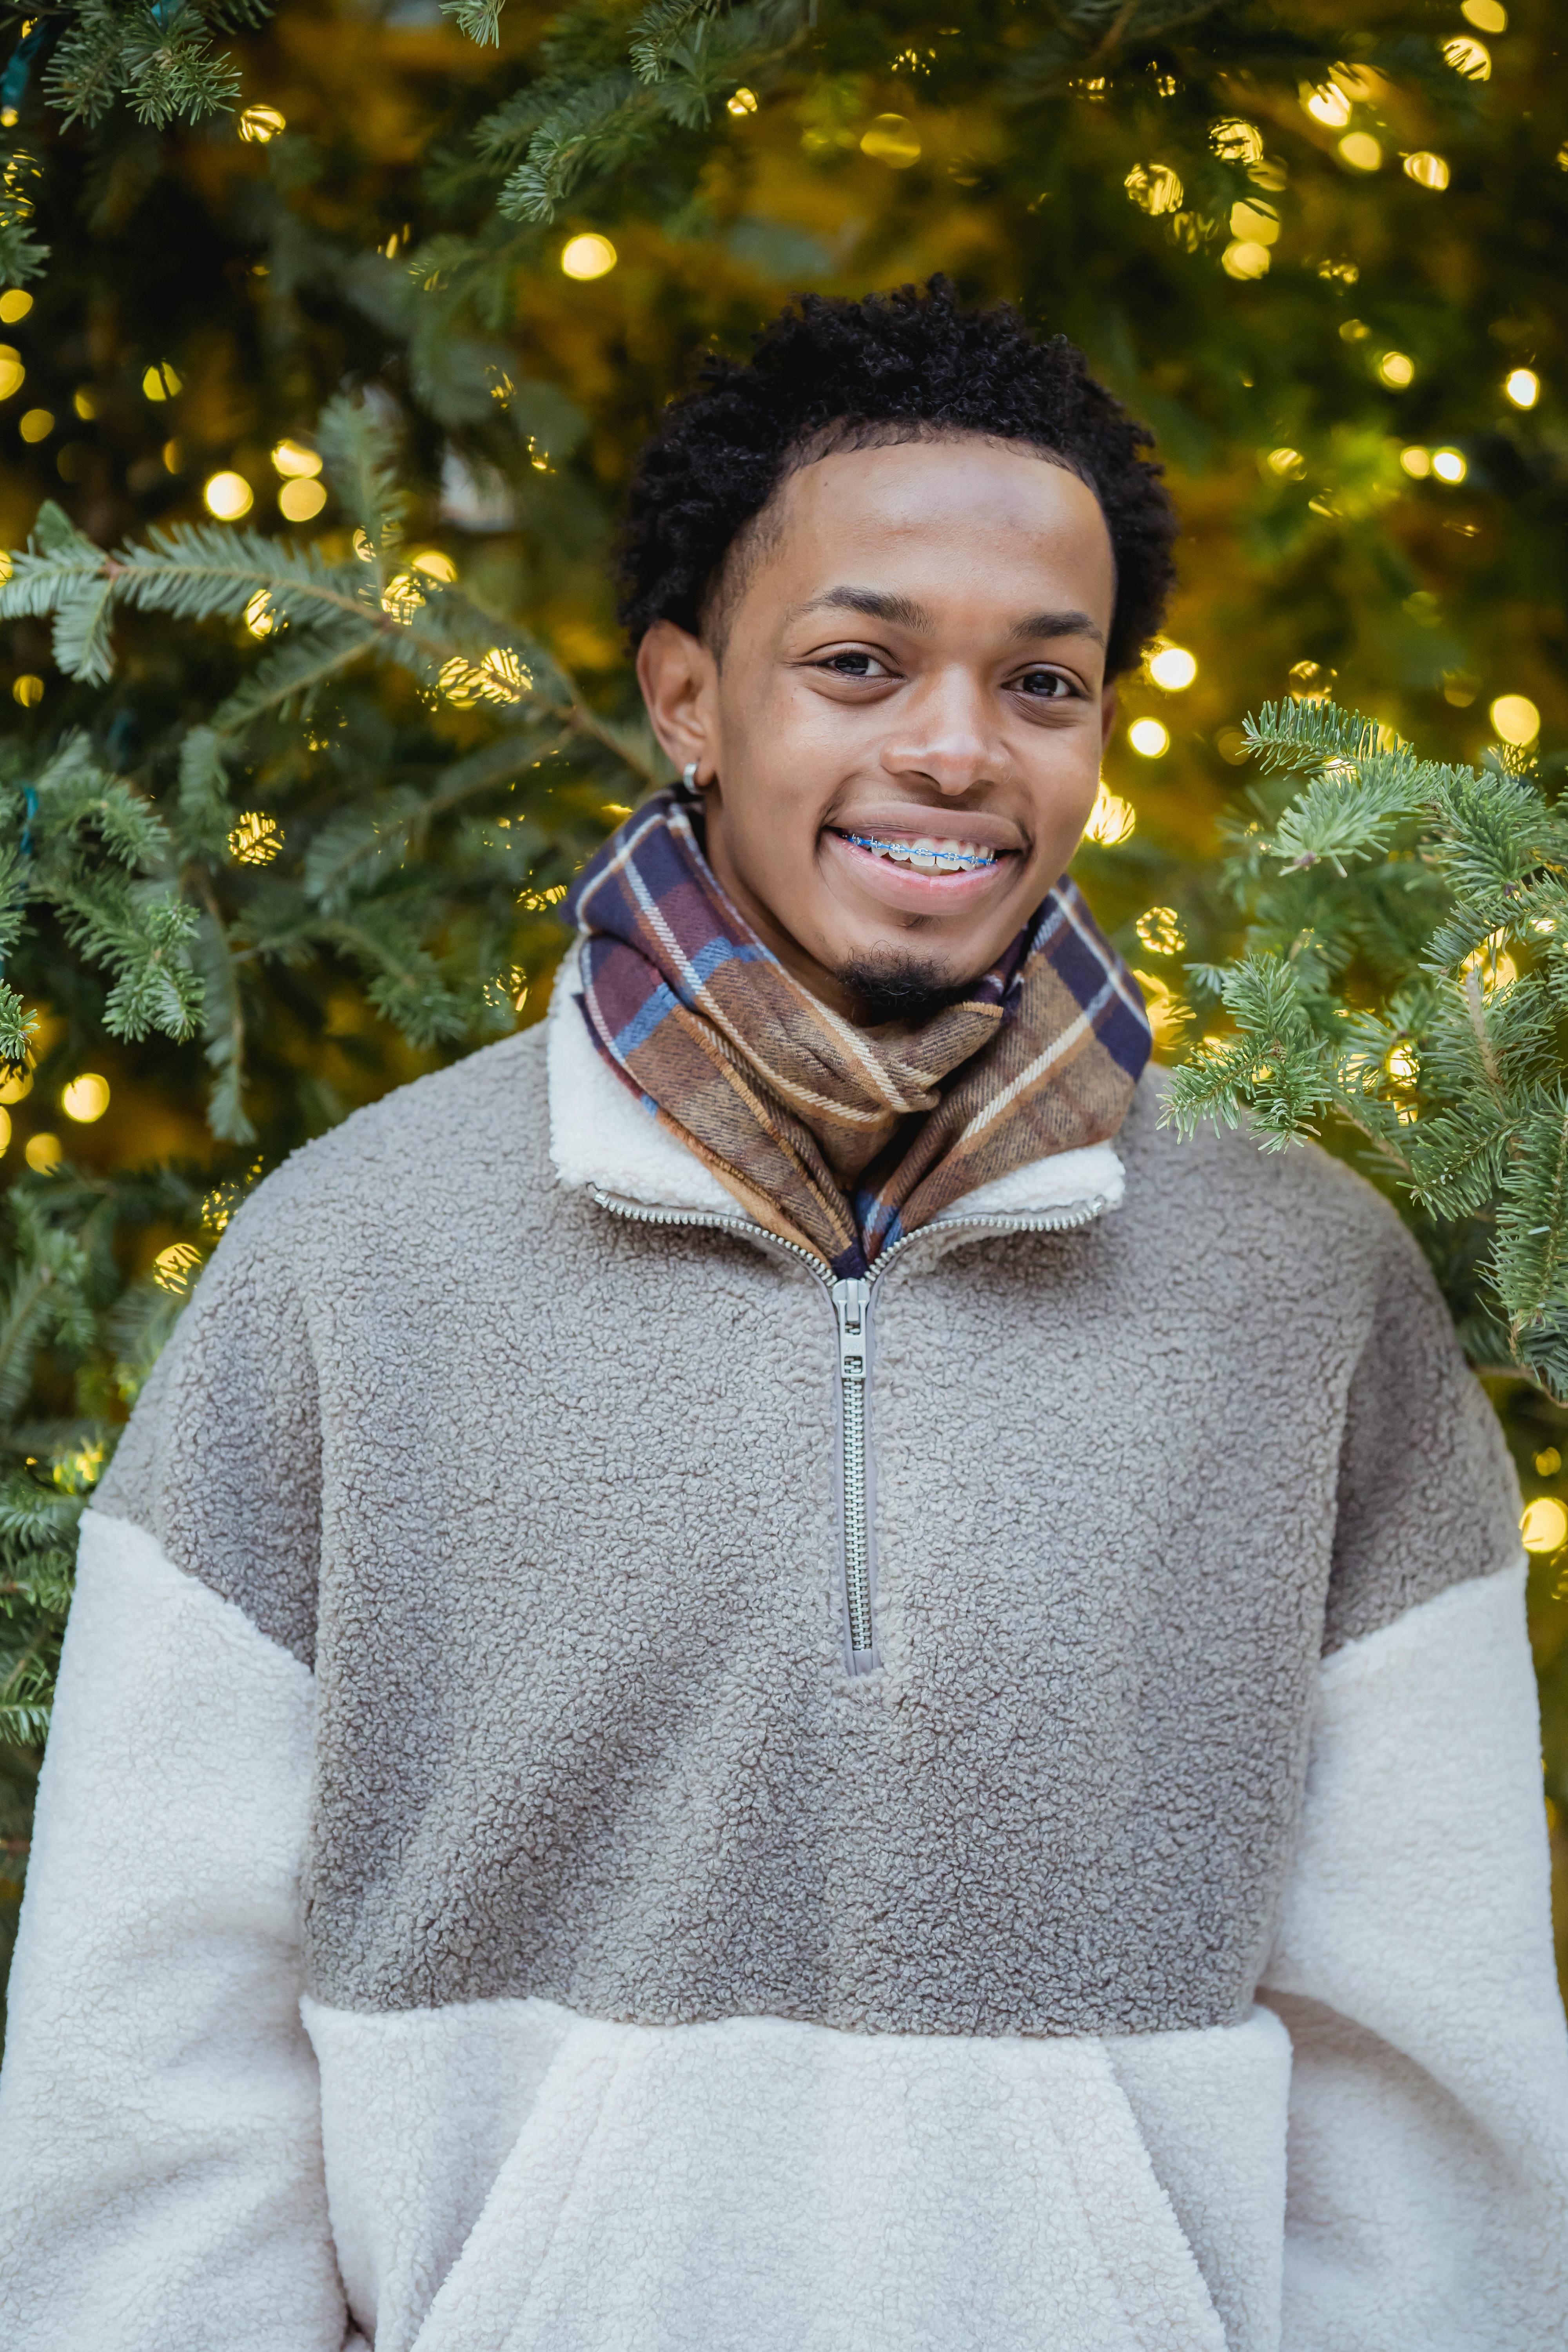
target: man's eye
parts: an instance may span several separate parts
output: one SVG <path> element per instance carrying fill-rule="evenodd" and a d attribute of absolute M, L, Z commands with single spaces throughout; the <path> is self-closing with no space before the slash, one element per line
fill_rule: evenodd
<path fill-rule="evenodd" d="M 836 675 L 859 679 L 882 677 L 889 674 L 879 659 L 866 652 L 846 651 L 824 658 L 818 666 Z"/>
<path fill-rule="evenodd" d="M 1037 698 L 1066 698 L 1073 692 L 1068 681 L 1061 673 L 1044 669 L 1031 669 L 1016 679 L 1015 684 L 1017 688 Z"/>

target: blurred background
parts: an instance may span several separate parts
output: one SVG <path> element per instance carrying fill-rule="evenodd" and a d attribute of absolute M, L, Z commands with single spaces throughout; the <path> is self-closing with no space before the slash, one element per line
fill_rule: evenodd
<path fill-rule="evenodd" d="M 279 651 L 276 609 L 125 615 L 107 683 L 66 676 L 47 621 L 16 617 L 0 628 L 0 767 L 13 862 L 31 856 L 32 781 L 70 732 L 154 811 L 191 807 L 190 742 L 216 718 L 226 745 L 219 798 L 146 867 L 188 908 L 205 1008 L 191 1036 L 114 1034 L 111 964 L 64 887 L 16 904 L 5 969 L 36 1022 L 33 1066 L 0 1086 L 7 1284 L 0 1314 L 0 1968 L 25 1870 L 30 1794 L 67 1591 L 69 1529 L 191 1282 L 246 1187 L 296 1145 L 378 1094 L 542 1012 L 563 938 L 554 911 L 572 871 L 663 771 L 640 719 L 605 571 L 619 497 L 637 443 L 706 349 L 737 350 L 793 291 L 857 294 L 946 271 L 967 299 L 1014 299 L 1041 331 L 1064 331 L 1157 436 L 1183 520 L 1182 583 L 1164 639 L 1127 688 L 1079 879 L 1145 984 L 1165 1053 L 1201 1033 L 1181 1004 L 1185 964 L 1228 952 L 1234 917 L 1215 876 L 1223 827 L 1248 784 L 1242 717 L 1266 700 L 1335 698 L 1445 759 L 1537 743 L 1549 776 L 1568 741 L 1568 376 L 1561 289 L 1568 232 L 1568 76 L 1554 0 L 1205 6 L 1195 0 L 952 0 L 951 6 L 540 9 L 522 0 L 283 0 L 273 11 L 158 4 L 124 10 L 93 50 L 93 11 L 73 5 L 13 19 L 0 91 L 0 544 L 21 549 L 48 500 L 103 548 L 182 524 L 315 544 L 330 564 L 375 559 L 320 448 L 322 405 L 347 391 L 379 422 L 404 509 L 402 552 L 376 572 L 388 630 L 447 583 L 495 619 L 496 646 L 426 677 L 353 649 L 237 721 L 234 698 Z M 1522 1381 L 1490 1380 L 1524 1491 L 1562 1948 L 1568 1956 L 1567 1413 Z"/>

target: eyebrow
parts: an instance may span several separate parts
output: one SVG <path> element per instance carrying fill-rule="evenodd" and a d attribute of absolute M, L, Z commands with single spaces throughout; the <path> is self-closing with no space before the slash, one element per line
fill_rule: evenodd
<path fill-rule="evenodd" d="M 931 634 L 936 625 L 928 609 L 905 596 L 852 585 L 839 585 L 824 592 L 799 607 L 799 617 L 816 611 L 847 610 L 921 634 Z M 1106 635 L 1088 614 L 1077 609 L 1037 613 L 1017 622 L 1009 633 L 1015 643 L 1085 636 L 1103 648 Z"/>
<path fill-rule="evenodd" d="M 931 615 L 925 608 L 910 598 L 868 588 L 844 585 L 826 590 L 800 607 L 799 614 L 824 610 L 849 610 L 866 616 L 929 635 L 935 625 Z"/>
<path fill-rule="evenodd" d="M 1016 642 L 1078 636 L 1087 637 L 1103 648 L 1106 643 L 1105 634 L 1089 614 L 1079 610 L 1070 610 L 1037 613 L 1016 624 L 1010 634 Z"/>

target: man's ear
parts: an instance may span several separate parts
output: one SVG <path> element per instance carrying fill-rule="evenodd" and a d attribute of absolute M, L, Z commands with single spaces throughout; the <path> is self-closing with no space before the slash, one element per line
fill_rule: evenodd
<path fill-rule="evenodd" d="M 654 623 L 641 640 L 636 662 L 638 682 L 655 734 L 671 762 L 681 771 L 695 761 L 700 784 L 718 772 L 717 665 L 711 653 L 702 641 L 666 618 Z"/>

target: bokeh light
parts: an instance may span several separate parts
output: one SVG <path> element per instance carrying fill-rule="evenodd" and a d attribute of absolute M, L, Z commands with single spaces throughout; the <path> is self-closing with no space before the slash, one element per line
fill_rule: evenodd
<path fill-rule="evenodd" d="M 1521 1532 L 1524 1548 L 1532 1554 L 1549 1554 L 1560 1549 L 1568 1536 L 1568 1511 L 1561 1501 L 1552 1496 L 1538 1496 L 1527 1505 L 1521 1517 Z"/>
<path fill-rule="evenodd" d="M 1178 692 L 1189 688 L 1196 677 L 1198 667 L 1195 656 L 1186 648 L 1173 645 L 1161 646 L 1151 656 L 1148 665 L 1149 675 L 1155 684 L 1166 691 Z"/>
<path fill-rule="evenodd" d="M 68 1083 L 62 1090 L 60 1097 L 61 1107 L 68 1118 L 80 1124 L 93 1123 L 104 1115 L 110 1101 L 110 1090 L 108 1081 L 98 1073 L 84 1073 Z"/>
<path fill-rule="evenodd" d="M 321 512 L 327 501 L 327 491 L 322 481 L 310 477 L 300 477 L 284 481 L 278 493 L 278 506 L 285 520 L 296 522 L 307 521 Z"/>
<path fill-rule="evenodd" d="M 861 152 L 894 170 L 907 169 L 918 161 L 921 152 L 921 142 L 907 119 L 897 113 L 885 113 L 876 116 L 859 142 Z"/>
<path fill-rule="evenodd" d="M 572 237 L 562 251 L 561 268 L 569 278 L 582 281 L 596 279 L 616 268 L 618 257 L 616 247 L 607 237 L 592 232 Z"/>
<path fill-rule="evenodd" d="M 1540 731 L 1541 715 L 1535 702 L 1522 694 L 1506 694 L 1496 698 L 1489 706 L 1489 716 L 1491 726 L 1499 740 L 1514 747 L 1523 747 L 1535 740 Z"/>
<path fill-rule="evenodd" d="M 218 520 L 236 520 L 247 514 L 253 505 L 253 492 L 243 476 L 231 470 L 222 470 L 211 476 L 204 486 L 203 498 L 209 511 Z"/>
<path fill-rule="evenodd" d="M 1170 740 L 1169 730 L 1160 720 L 1152 717 L 1145 717 L 1133 721 L 1128 731 L 1128 740 L 1131 749 L 1142 757 L 1151 759 L 1162 756 L 1169 747 Z"/>

